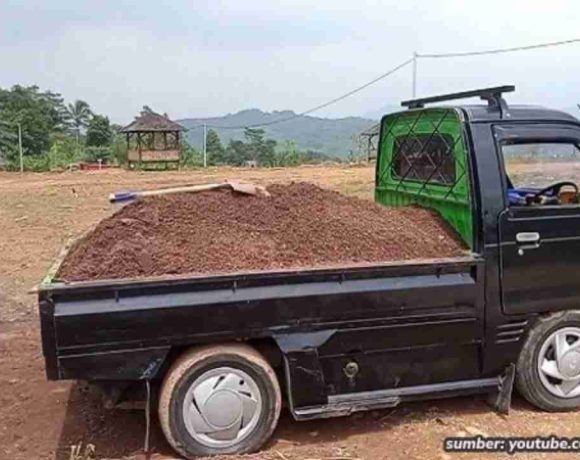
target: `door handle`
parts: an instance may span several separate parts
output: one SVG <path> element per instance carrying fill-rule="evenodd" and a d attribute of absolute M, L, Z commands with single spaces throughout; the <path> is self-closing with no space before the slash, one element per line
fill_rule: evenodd
<path fill-rule="evenodd" d="M 537 232 L 521 232 L 516 234 L 516 241 L 518 245 L 518 255 L 523 256 L 525 250 L 537 249 L 540 244 L 540 234 Z"/>
<path fill-rule="evenodd" d="M 522 244 L 539 243 L 540 239 L 540 234 L 537 232 L 521 232 L 516 234 L 516 239 L 517 243 Z"/>

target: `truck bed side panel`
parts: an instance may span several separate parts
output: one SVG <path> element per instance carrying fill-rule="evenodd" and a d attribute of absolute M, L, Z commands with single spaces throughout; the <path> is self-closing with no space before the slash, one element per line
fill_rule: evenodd
<path fill-rule="evenodd" d="M 482 294 L 478 276 L 480 263 L 472 259 L 468 262 L 414 268 L 356 271 L 334 271 L 320 275 L 242 278 L 210 283 L 188 282 L 172 285 L 136 285 L 102 286 L 91 290 L 57 289 L 52 293 L 59 378 L 136 379 L 154 377 L 170 347 L 220 341 L 270 337 L 282 344 L 295 344 L 282 350 L 296 368 L 320 373 L 318 392 L 311 387 L 311 394 L 323 395 L 376 388 L 418 384 L 430 380 L 444 381 L 451 379 L 461 369 L 458 379 L 476 377 L 481 329 Z M 345 378 L 342 368 L 351 360 L 359 361 L 362 373 L 353 381 Z M 323 341 L 309 347 L 309 356 L 303 355 L 305 342 L 300 335 L 322 332 Z M 322 402 L 309 400 L 297 394 L 295 403 L 302 406 Z M 439 359 L 438 371 L 432 365 L 434 359 Z M 405 366 L 403 355 L 412 356 Z M 300 370 L 294 377 L 300 379 Z"/>

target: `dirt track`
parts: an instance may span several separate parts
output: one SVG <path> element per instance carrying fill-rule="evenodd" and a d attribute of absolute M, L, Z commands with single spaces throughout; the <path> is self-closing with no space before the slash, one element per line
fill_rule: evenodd
<path fill-rule="evenodd" d="M 62 245 L 112 212 L 105 198 L 112 191 L 237 178 L 263 183 L 307 180 L 362 198 L 372 198 L 373 172 L 371 168 L 306 167 L 280 170 L 212 170 L 208 172 L 132 173 L 118 171 L 54 174 L 0 174 L 0 358 L 0 460 L 70 459 L 70 446 L 80 442 L 95 444 L 98 458 L 123 458 L 137 455 L 143 443 L 144 417 L 142 412 L 108 411 L 101 407 L 96 396 L 78 384 L 45 382 L 40 346 L 35 298 L 25 293 L 42 278 Z M 517 396 L 510 417 L 497 416 L 480 398 L 460 398 L 404 405 L 394 410 L 377 411 L 341 419 L 296 423 L 285 414 L 267 450 L 252 458 L 281 460 L 312 459 L 415 459 L 483 458 L 479 456 L 445 454 L 441 448 L 443 437 L 463 434 L 516 435 L 537 435 L 580 436 L 580 411 L 564 414 L 546 414 L 537 411 Z M 542 168 L 542 173 L 556 178 L 573 176 L 580 182 L 580 165 L 556 165 L 550 169 Z M 156 452 L 172 455 L 155 423 L 152 435 L 152 446 Z M 555 454 L 519 455 L 514 458 L 572 459 L 575 455 Z M 519 169 L 522 174 L 536 177 L 535 167 L 526 165 Z M 503 458 L 489 453 L 485 458 Z"/>

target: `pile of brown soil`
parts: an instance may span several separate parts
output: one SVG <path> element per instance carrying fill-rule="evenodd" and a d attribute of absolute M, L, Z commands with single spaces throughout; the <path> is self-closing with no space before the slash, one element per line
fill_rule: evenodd
<path fill-rule="evenodd" d="M 254 270 L 333 266 L 347 264 L 459 256 L 465 253 L 462 243 L 441 219 L 431 211 L 414 207 L 391 208 L 323 189 L 308 183 L 269 186 L 270 197 L 240 195 L 229 191 L 215 191 L 192 194 L 185 193 L 147 198 L 127 205 L 114 215 L 104 220 L 87 236 L 76 244 L 65 259 L 57 276 L 59 280 L 72 281 L 142 277 L 176 274 L 212 274 Z"/>

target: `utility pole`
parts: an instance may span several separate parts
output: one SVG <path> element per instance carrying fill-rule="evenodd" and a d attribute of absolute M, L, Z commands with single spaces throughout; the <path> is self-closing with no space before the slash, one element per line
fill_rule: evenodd
<path fill-rule="evenodd" d="M 414 51 L 413 54 L 413 65 L 412 86 L 412 96 L 414 100 L 416 98 L 417 80 L 417 61 L 418 55 L 416 51 Z"/>
<path fill-rule="evenodd" d="M 203 126 L 203 158 L 204 168 L 207 168 L 207 126 L 205 123 Z"/>
<path fill-rule="evenodd" d="M 19 147 L 20 167 L 20 173 L 24 172 L 23 156 L 22 139 L 22 134 L 21 123 L 19 122 L 17 123 L 18 129 L 18 135 Z"/>

